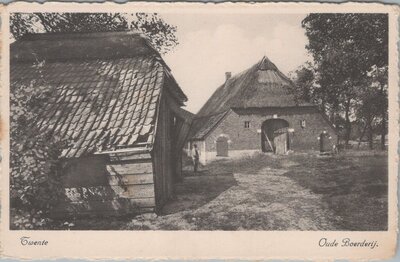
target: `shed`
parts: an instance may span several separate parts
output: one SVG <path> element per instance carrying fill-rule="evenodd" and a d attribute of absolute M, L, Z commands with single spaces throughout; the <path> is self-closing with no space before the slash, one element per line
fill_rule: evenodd
<path fill-rule="evenodd" d="M 67 140 L 69 145 L 62 151 L 61 158 L 65 166 L 62 180 L 66 197 L 54 211 L 55 215 L 74 214 L 121 214 L 159 211 L 174 194 L 174 182 L 181 177 L 180 155 L 189 129 L 190 122 L 182 108 L 187 98 L 173 77 L 170 69 L 145 37 L 135 32 L 102 32 L 100 33 L 50 33 L 29 35 L 11 45 L 10 55 L 11 61 L 10 81 L 11 89 L 26 85 L 47 86 L 51 93 L 51 98 L 44 104 L 37 108 L 38 118 L 34 124 L 42 130 L 50 130 L 53 134 Z"/>

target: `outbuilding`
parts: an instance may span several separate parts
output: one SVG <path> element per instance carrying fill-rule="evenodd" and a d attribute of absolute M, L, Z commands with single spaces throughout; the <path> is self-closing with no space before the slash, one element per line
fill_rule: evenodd
<path fill-rule="evenodd" d="M 62 152 L 61 159 L 64 165 L 62 180 L 65 191 L 66 200 L 61 202 L 54 213 L 58 215 L 71 214 L 121 214 L 159 211 L 174 194 L 174 183 L 181 179 L 181 153 L 189 130 L 190 120 L 183 107 L 187 98 L 173 77 L 170 69 L 145 37 L 135 32 L 102 32 L 100 33 L 50 33 L 29 35 L 11 44 L 11 73 L 10 77 L 11 89 L 26 85 L 45 86 L 51 92 L 50 99 L 38 108 L 38 118 L 35 124 L 42 130 L 50 130 L 54 135 L 66 140 L 69 144 Z"/>

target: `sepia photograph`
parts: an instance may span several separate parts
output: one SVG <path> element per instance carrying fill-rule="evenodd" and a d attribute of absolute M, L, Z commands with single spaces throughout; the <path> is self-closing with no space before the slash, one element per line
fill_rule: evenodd
<path fill-rule="evenodd" d="M 348 13 L 234 16 L 198 15 L 194 17 L 150 13 L 12 13 L 10 17 L 10 37 L 14 40 L 10 47 L 11 157 L 10 195 L 11 229 L 175 230 L 387 230 L 388 189 L 387 156 L 388 14 Z M 207 63 L 218 65 L 208 69 Z"/>
<path fill-rule="evenodd" d="M 119 242 L 111 237 L 103 243 L 124 243 L 120 250 L 129 250 L 128 243 L 142 242 L 136 249 L 150 241 L 163 247 L 174 239 L 194 243 L 196 237 L 204 236 L 202 246 L 222 238 L 241 232 L 251 239 L 255 236 L 279 236 L 288 240 L 286 233 L 315 233 L 312 238 L 303 238 L 318 252 L 344 250 L 343 256 L 355 250 L 358 257 L 384 257 L 383 234 L 396 231 L 396 171 L 398 87 L 393 74 L 398 56 L 392 49 L 399 36 L 392 23 L 394 10 L 378 9 L 373 12 L 361 8 L 324 10 L 316 8 L 257 9 L 252 5 L 231 5 L 191 9 L 172 4 L 129 8 L 99 5 L 92 9 L 87 5 L 80 11 L 69 6 L 43 9 L 33 4 L 34 9 L 14 8 L 3 15 L 3 39 L 7 39 L 2 58 L 9 90 L 1 96 L 8 101 L 1 117 L 8 121 L 8 152 L 2 159 L 8 167 L 6 202 L 2 207 L 3 227 L 13 238 L 8 247 L 42 246 L 34 252 L 65 243 L 74 246 L 75 233 L 98 238 L 108 232 L 122 234 Z M 260 241 L 252 247 L 263 254 Z M 176 250 L 172 246 L 150 254 L 156 253 Z M 61 235 L 56 244 L 53 232 Z M 193 250 L 201 250 L 200 245 L 193 244 Z M 299 234 L 293 241 L 303 242 Z"/>

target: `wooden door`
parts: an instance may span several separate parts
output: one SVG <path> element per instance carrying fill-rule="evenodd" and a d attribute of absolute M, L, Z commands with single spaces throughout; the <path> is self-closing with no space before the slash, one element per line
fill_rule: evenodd
<path fill-rule="evenodd" d="M 274 136 L 275 152 L 277 154 L 286 154 L 287 150 L 287 134 L 285 133 L 278 133 L 280 134 L 276 134 L 275 138 Z"/>
<path fill-rule="evenodd" d="M 275 151 L 273 143 L 274 143 L 273 139 L 272 141 L 268 138 L 268 134 L 263 130 L 262 133 L 262 151 L 265 152 L 273 152 Z"/>
<path fill-rule="evenodd" d="M 262 151 L 265 152 L 275 152 L 276 150 L 275 140 L 275 136 L 277 136 L 277 131 L 283 129 L 288 128 L 289 124 L 286 120 L 282 119 L 268 119 L 262 123 L 261 130 L 262 128 L 262 137 L 261 135 L 262 141 Z M 279 131 L 280 134 L 283 131 Z M 279 138 L 282 139 L 284 138 Z M 287 149 L 287 144 L 286 147 Z"/>
<path fill-rule="evenodd" d="M 217 156 L 222 156 L 227 157 L 228 155 L 228 139 L 225 137 L 220 137 L 217 139 L 216 146 L 217 152 Z"/>

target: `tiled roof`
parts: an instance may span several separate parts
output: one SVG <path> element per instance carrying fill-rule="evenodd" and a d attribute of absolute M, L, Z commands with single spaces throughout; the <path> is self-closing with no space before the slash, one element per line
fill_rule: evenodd
<path fill-rule="evenodd" d="M 229 111 L 229 110 L 221 113 L 204 117 L 195 118 L 192 125 L 190 135 L 189 133 L 189 138 L 193 140 L 199 140 L 203 139 L 206 135 L 210 133 L 217 124 L 226 116 Z"/>
<path fill-rule="evenodd" d="M 53 134 L 69 141 L 71 145 L 62 152 L 62 157 L 77 157 L 94 152 L 110 150 L 120 147 L 131 147 L 143 144 L 152 145 L 154 138 L 158 104 L 165 81 L 172 82 L 170 72 L 159 56 L 154 53 L 150 55 L 138 55 L 115 59 L 101 59 L 61 61 L 54 61 L 33 64 L 29 62 L 16 62 L 11 64 L 11 89 L 26 85 L 47 86 L 51 91 L 51 97 L 49 101 L 38 108 L 39 117 L 36 123 L 42 130 L 51 130 Z M 170 90 L 184 101 L 184 95 L 178 86 L 173 86 Z"/>
<path fill-rule="evenodd" d="M 146 56 L 159 53 L 150 45 L 146 38 L 136 32 L 128 31 L 120 32 L 106 32 L 84 33 L 53 33 L 31 34 L 25 35 L 22 39 L 11 44 L 10 59 L 16 62 L 33 62 L 44 59 L 47 61 L 63 61 L 101 59 L 113 59 L 140 56 Z"/>

